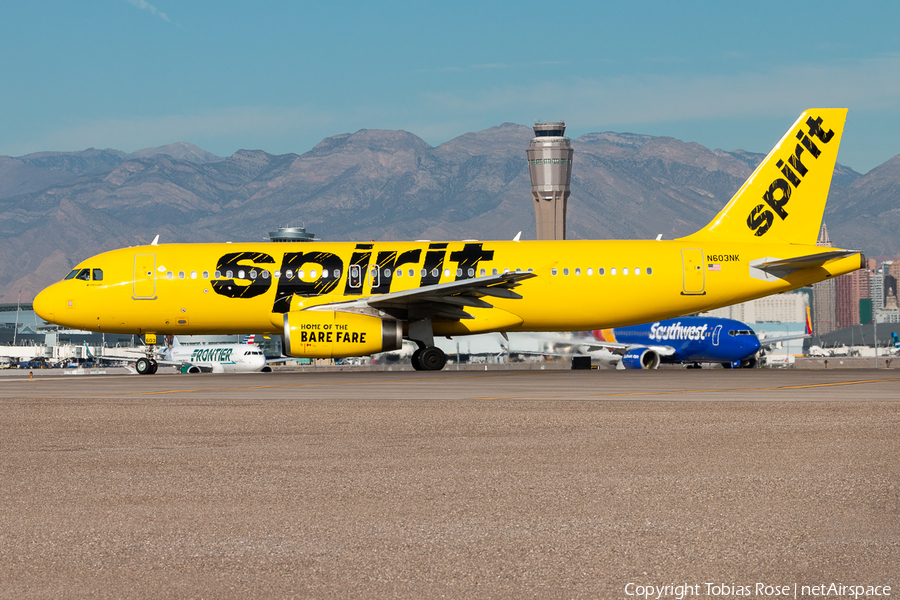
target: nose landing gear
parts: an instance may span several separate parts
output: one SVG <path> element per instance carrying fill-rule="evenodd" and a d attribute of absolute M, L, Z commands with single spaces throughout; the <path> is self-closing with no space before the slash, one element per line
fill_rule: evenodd
<path fill-rule="evenodd" d="M 135 364 L 135 368 L 138 374 L 145 375 L 151 375 L 156 373 L 158 369 L 158 362 L 149 358 L 139 358 Z"/>

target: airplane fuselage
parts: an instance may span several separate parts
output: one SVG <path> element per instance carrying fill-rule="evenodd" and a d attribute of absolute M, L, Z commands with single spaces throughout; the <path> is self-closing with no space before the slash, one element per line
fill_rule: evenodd
<path fill-rule="evenodd" d="M 443 242 L 173 244 L 131 247 L 99 254 L 77 265 L 68 278 L 49 287 L 36 298 L 35 307 L 43 317 L 69 327 L 99 332 L 175 334 L 282 333 L 285 313 L 437 284 L 507 272 L 529 271 L 536 275 L 515 289 L 522 298 L 489 298 L 492 308 L 466 307 L 471 319 L 432 319 L 434 335 L 457 335 L 498 331 L 561 331 L 618 327 L 701 311 L 796 288 L 860 268 L 859 254 L 837 259 L 820 266 L 796 270 L 779 278 L 754 268 L 750 263 L 768 258 L 785 259 L 817 253 L 822 248 L 806 245 L 675 240 L 671 241 Z"/>
<path fill-rule="evenodd" d="M 166 359 L 195 367 L 203 371 L 207 371 L 215 373 L 233 373 L 260 372 L 266 365 L 266 359 L 262 351 L 254 345 L 242 344 L 234 345 L 180 346 L 171 349 L 170 354 Z"/>

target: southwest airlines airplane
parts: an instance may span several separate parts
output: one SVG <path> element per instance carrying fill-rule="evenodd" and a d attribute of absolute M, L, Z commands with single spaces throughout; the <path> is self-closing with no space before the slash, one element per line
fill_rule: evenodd
<path fill-rule="evenodd" d="M 706 310 L 794 289 L 862 268 L 866 260 L 860 252 L 815 246 L 846 117 L 847 109 L 811 109 L 804 112 L 734 196 L 709 224 L 692 235 L 669 241 L 520 241 L 179 244 L 153 244 L 105 252 L 81 262 L 61 281 L 46 288 L 34 300 L 34 310 L 47 321 L 82 330 L 150 335 L 225 334 L 252 331 L 282 336 L 284 353 L 291 357 L 340 358 L 400 349 L 404 337 L 419 346 L 410 359 L 417 370 L 442 370 L 447 358 L 434 343 L 434 336 L 455 336 L 479 333 L 594 330 L 648 322 Z"/>
<path fill-rule="evenodd" d="M 711 317 L 684 317 L 633 326 L 593 331 L 595 341 L 581 345 L 589 350 L 596 348 L 605 348 L 622 355 L 616 367 L 620 369 L 655 369 L 661 364 L 687 364 L 689 368 L 699 368 L 701 363 L 720 363 L 727 368 L 754 368 L 757 363 L 757 355 L 763 344 L 770 344 L 811 336 L 810 325 L 808 318 L 806 333 L 765 338 L 761 340 L 749 326 L 737 320 Z"/>

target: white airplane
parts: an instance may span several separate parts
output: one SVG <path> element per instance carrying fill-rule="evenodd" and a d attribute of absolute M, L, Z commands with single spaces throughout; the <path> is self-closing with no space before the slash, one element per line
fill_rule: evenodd
<path fill-rule="evenodd" d="M 172 337 L 172 345 L 160 350 L 156 356 L 148 355 L 132 358 L 125 358 L 118 356 L 95 356 L 85 344 L 86 351 L 90 357 L 119 362 L 134 363 L 134 370 L 139 374 L 154 374 L 160 365 L 170 365 L 175 366 L 185 373 L 195 374 L 204 372 L 215 373 L 272 372 L 270 364 L 290 360 L 290 358 L 266 359 L 262 349 L 253 343 L 253 337 L 249 336 L 247 343 L 197 346 L 181 344 L 176 337 Z"/>

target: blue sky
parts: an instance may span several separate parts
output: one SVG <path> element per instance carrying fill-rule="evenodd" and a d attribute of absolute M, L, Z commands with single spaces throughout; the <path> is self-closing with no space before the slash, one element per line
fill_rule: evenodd
<path fill-rule="evenodd" d="M 864 173 L 900 152 L 900 2 L 880 2 L 558 2 L 351 2 L 159 0 L 37 0 L 1 3 L 0 18 L 0 154 L 16 156 L 38 151 L 113 147 L 127 152 L 184 140 L 224 157 L 241 148 L 303 153 L 328 136 L 365 129 L 404 129 L 434 146 L 460 135 L 508 122 L 530 125 L 536 120 L 566 119 L 571 138 L 592 131 L 621 131 L 670 136 L 716 148 L 768 152 L 805 107 L 844 106 L 851 108 L 838 161 Z"/>

